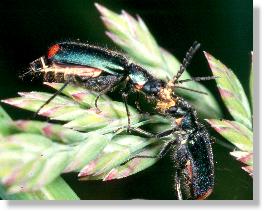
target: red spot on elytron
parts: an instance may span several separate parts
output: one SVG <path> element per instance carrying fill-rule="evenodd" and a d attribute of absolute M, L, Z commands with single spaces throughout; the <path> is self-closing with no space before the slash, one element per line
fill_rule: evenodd
<path fill-rule="evenodd" d="M 196 198 L 196 200 L 204 200 L 205 199 L 212 193 L 213 189 L 210 189 L 208 190 L 204 193 Z"/>
<path fill-rule="evenodd" d="M 185 166 L 185 168 L 190 178 L 191 180 L 193 175 L 193 174 L 191 162 L 192 161 L 188 160 Z"/>
<path fill-rule="evenodd" d="M 55 55 L 60 49 L 60 48 L 59 44 L 57 44 L 53 45 L 53 46 L 49 48 L 48 53 L 48 57 L 49 59 Z"/>

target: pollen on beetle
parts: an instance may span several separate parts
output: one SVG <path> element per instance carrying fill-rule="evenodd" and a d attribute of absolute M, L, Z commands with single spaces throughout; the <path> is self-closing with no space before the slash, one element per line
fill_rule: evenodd
<path fill-rule="evenodd" d="M 59 44 L 57 44 L 53 45 L 53 46 L 49 48 L 48 53 L 48 55 L 47 55 L 49 59 L 55 55 L 60 49 L 60 48 Z"/>

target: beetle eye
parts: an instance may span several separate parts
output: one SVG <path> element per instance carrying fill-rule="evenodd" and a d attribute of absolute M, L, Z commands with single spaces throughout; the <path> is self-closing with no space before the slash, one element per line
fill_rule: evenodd
<path fill-rule="evenodd" d="M 48 67 L 47 64 L 45 57 L 41 57 L 37 59 L 30 63 L 30 69 L 34 72 L 38 72 L 42 70 L 43 69 Z"/>

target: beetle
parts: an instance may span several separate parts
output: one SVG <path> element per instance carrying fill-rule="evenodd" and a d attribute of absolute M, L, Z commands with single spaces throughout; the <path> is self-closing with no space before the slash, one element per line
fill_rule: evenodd
<path fill-rule="evenodd" d="M 199 77 L 182 80 L 178 80 L 190 62 L 193 56 L 200 46 L 196 41 L 187 53 L 177 74 L 168 82 L 158 79 L 151 75 L 147 70 L 136 64 L 131 62 L 127 57 L 120 53 L 104 48 L 77 42 L 60 42 L 50 47 L 47 54 L 30 63 L 30 72 L 34 73 L 43 73 L 45 81 L 56 82 L 61 82 L 65 84 L 44 104 L 40 107 L 36 114 L 69 84 L 69 83 L 79 85 L 91 90 L 99 92 L 99 94 L 95 101 L 95 106 L 97 109 L 97 99 L 103 94 L 113 89 L 120 84 L 124 84 L 122 91 L 122 96 L 126 109 L 128 117 L 128 132 L 130 129 L 130 114 L 128 109 L 127 100 L 128 93 L 132 91 L 142 93 L 147 99 L 155 102 L 155 112 L 161 115 L 174 118 L 174 128 L 158 134 L 154 136 L 160 138 L 172 134 L 176 134 L 177 138 L 167 143 L 157 157 L 161 158 L 166 154 L 168 150 L 173 149 L 172 157 L 175 162 L 176 170 L 175 185 L 177 193 L 178 199 L 204 199 L 211 193 L 214 183 L 214 171 L 213 158 L 211 146 L 211 139 L 205 126 L 198 121 L 196 112 L 188 102 L 174 93 L 175 88 L 186 89 L 200 93 L 205 93 L 193 90 L 180 86 L 180 84 L 191 80 L 195 81 L 208 80 L 214 79 L 216 77 Z M 144 156 L 138 155 L 137 157 L 150 158 L 150 156 Z"/>
<path fill-rule="evenodd" d="M 98 108 L 97 103 L 99 96 L 113 89 L 119 84 L 124 83 L 124 88 L 122 92 L 122 96 L 126 109 L 128 117 L 128 130 L 130 127 L 130 115 L 127 104 L 127 97 L 131 85 L 137 89 L 142 88 L 146 81 L 152 80 L 153 78 L 147 71 L 138 65 L 130 62 L 123 54 L 100 47 L 77 42 L 61 42 L 50 47 L 46 55 L 41 57 L 30 63 L 30 72 L 34 74 L 39 73 L 44 73 L 44 81 L 53 82 L 63 82 L 64 84 L 46 103 L 39 108 L 36 114 L 57 95 L 70 83 L 82 86 L 90 90 L 99 92 L 99 94 L 95 101 L 96 108 Z"/>
<path fill-rule="evenodd" d="M 212 193 L 214 185 L 214 163 L 212 150 L 211 143 L 211 139 L 208 132 L 206 128 L 203 124 L 199 124 L 193 132 L 186 135 L 186 140 L 182 141 L 174 141 L 178 143 L 173 148 L 172 158 L 174 162 L 176 168 L 175 181 L 175 186 L 177 193 L 178 199 L 194 199 L 198 200 L 205 199 Z"/>
<path fill-rule="evenodd" d="M 151 137 L 162 138 L 173 134 L 176 138 L 164 144 L 158 155 L 154 156 L 144 155 L 138 154 L 129 159 L 130 160 L 137 158 L 155 158 L 162 159 L 171 149 L 171 157 L 174 163 L 176 169 L 175 178 L 175 186 L 176 194 L 179 200 L 186 199 L 205 199 L 212 193 L 214 185 L 214 162 L 212 149 L 211 145 L 213 140 L 209 134 L 207 129 L 203 124 L 198 121 L 197 115 L 195 109 L 182 98 L 178 97 L 177 99 L 172 99 L 176 104 L 175 106 L 171 106 L 169 109 L 164 111 L 164 114 L 159 114 L 175 118 L 173 124 L 175 127 L 155 135 L 145 132 L 145 134 Z M 142 130 L 138 131 L 141 133 Z"/>
<path fill-rule="evenodd" d="M 115 89 L 115 87 L 123 83 L 122 96 L 126 109 L 128 117 L 128 131 L 130 131 L 130 114 L 128 109 L 127 100 L 128 93 L 132 91 L 136 92 L 140 92 L 147 96 L 147 98 L 152 99 L 157 98 L 158 95 L 165 95 L 164 92 L 160 92 L 160 91 L 172 92 L 172 87 L 176 87 L 190 90 L 190 89 L 176 85 L 188 81 L 188 80 L 177 81 L 189 63 L 194 53 L 196 52 L 200 45 L 196 41 L 187 53 L 182 65 L 174 80 L 167 84 L 167 91 L 165 89 L 166 82 L 156 78 L 150 74 L 147 70 L 129 60 L 124 54 L 101 47 L 78 42 L 61 42 L 53 45 L 48 49 L 47 54 L 37 59 L 30 63 L 30 74 L 43 73 L 44 77 L 44 81 L 64 83 L 64 84 L 49 100 L 36 111 L 35 115 L 47 104 L 53 99 L 70 83 L 85 87 L 90 90 L 99 92 L 99 94 L 95 101 L 95 106 L 98 112 L 100 112 L 97 105 L 97 101 L 101 95 L 111 90 Z M 212 79 L 212 78 L 198 77 L 190 80 L 196 81 Z M 203 93 L 204 92 L 196 91 L 195 92 Z"/>

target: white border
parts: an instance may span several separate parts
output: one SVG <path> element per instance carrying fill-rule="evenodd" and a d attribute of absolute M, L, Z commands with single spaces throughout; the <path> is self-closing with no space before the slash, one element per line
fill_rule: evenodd
<path fill-rule="evenodd" d="M 254 211 L 252 210 L 259 211 L 265 210 L 265 200 L 261 192 L 265 190 L 263 181 L 264 171 L 263 164 L 264 154 L 262 150 L 263 142 L 265 142 L 264 132 L 265 131 L 262 125 L 262 120 L 265 120 L 265 106 L 264 101 L 265 87 L 264 72 L 263 68 L 265 59 L 262 54 L 264 49 L 264 44 L 261 40 L 264 34 L 264 26 L 261 25 L 264 23 L 264 17 L 263 13 L 265 9 L 265 0 L 254 0 L 254 9 L 258 11 L 259 17 L 259 21 L 253 23 L 259 23 L 259 26 L 254 26 L 259 28 L 260 36 L 254 36 L 254 38 L 260 37 L 260 42 L 255 41 L 257 49 L 256 50 L 254 44 L 254 58 L 260 58 L 260 64 L 254 60 L 254 66 L 258 67 L 260 72 L 258 79 L 255 79 L 255 82 L 260 85 L 260 92 L 257 93 L 262 95 L 256 97 L 257 102 L 261 104 L 257 108 L 261 111 L 255 111 L 255 115 L 259 116 L 258 118 L 261 122 L 255 122 L 258 126 L 261 136 L 257 135 L 258 140 L 255 141 L 261 143 L 257 146 L 260 148 L 254 151 L 260 155 L 259 166 L 254 167 L 261 169 L 254 172 L 259 174 L 258 191 L 261 193 L 254 192 L 255 196 L 255 201 L 250 202 L 248 201 L 237 201 L 237 204 L 233 204 L 235 201 L 221 201 L 217 202 L 213 201 L 196 201 L 198 202 L 189 201 L 190 205 L 176 204 L 172 204 L 172 201 L 151 201 L 147 204 L 141 204 L 145 202 L 136 201 L 138 202 L 132 201 L 88 201 L 68 202 L 64 201 L 58 202 L 36 201 L 32 202 L 16 201 L 15 203 L 10 201 L 0 201 L 0 212 L 11 211 L 26 211 L 30 212 L 54 211 L 63 210 L 64 212 L 83 211 L 96 211 L 94 212 L 103 211 L 107 212 L 112 211 L 118 212 L 119 211 L 132 211 L 136 212 L 143 210 L 149 210 L 153 212 L 164 210 L 178 212 L 196 211 L 200 210 L 204 212 L 209 211 L 223 211 L 230 208 L 232 212 Z M 255 53 L 259 53 L 259 55 L 255 57 Z M 257 130 L 255 133 L 259 133 Z"/>

